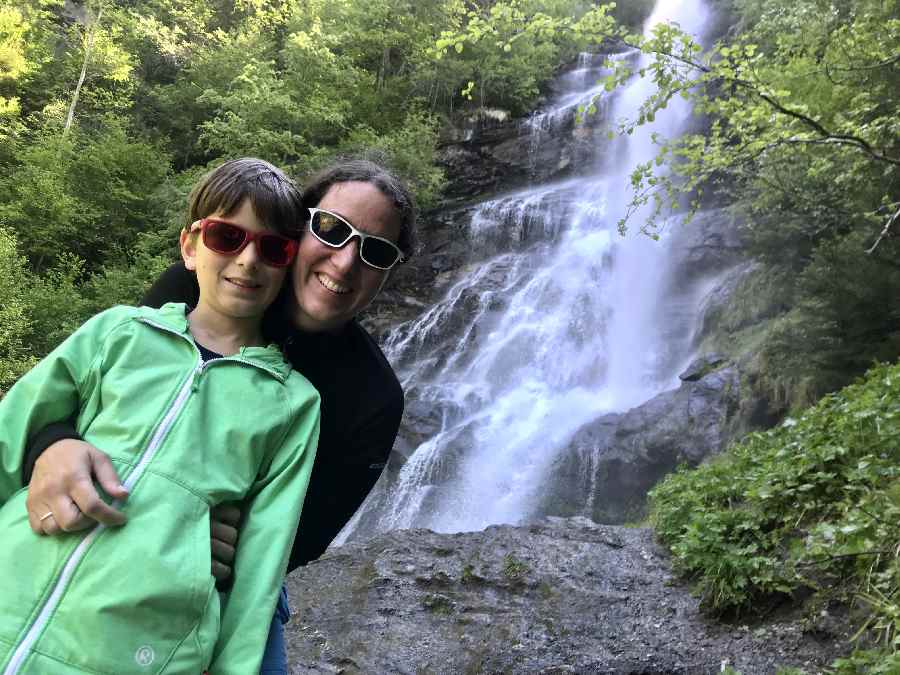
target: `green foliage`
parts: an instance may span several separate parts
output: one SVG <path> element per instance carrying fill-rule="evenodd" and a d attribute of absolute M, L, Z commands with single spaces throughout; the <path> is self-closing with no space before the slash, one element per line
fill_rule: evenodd
<path fill-rule="evenodd" d="M 200 144 L 212 156 L 263 156 L 279 163 L 301 156 L 309 146 L 303 134 L 304 111 L 274 71 L 272 63 L 249 60 L 240 73 L 225 91 L 207 91 L 198 98 L 198 103 L 207 103 L 218 111 L 214 117 L 200 125 Z"/>
<path fill-rule="evenodd" d="M 734 2 L 741 29 L 708 50 L 672 25 L 659 25 L 649 38 L 625 37 L 653 58 L 640 74 L 651 78 L 659 89 L 645 101 L 638 117 L 619 128 L 626 132 L 650 120 L 676 96 L 683 96 L 711 121 L 708 130 L 678 139 L 660 139 L 659 170 L 652 165 L 635 172 L 633 210 L 648 204 L 655 216 L 680 205 L 679 195 L 692 195 L 694 209 L 703 190 L 711 189 L 740 204 L 756 226 L 750 240 L 764 259 L 802 270 L 819 244 L 855 231 L 865 232 L 865 251 L 898 208 L 897 173 L 900 163 L 899 128 L 895 113 L 900 82 L 895 45 L 900 37 L 896 0 L 854 0 L 833 11 L 825 11 L 819 0 L 804 0 L 787 7 L 775 0 L 748 0 Z M 621 63 L 609 86 L 621 85 L 631 75 Z"/>
<path fill-rule="evenodd" d="M 505 577 L 512 581 L 522 581 L 529 569 L 527 563 L 517 558 L 511 554 L 507 554 L 503 559 L 502 566 L 502 572 Z"/>
<path fill-rule="evenodd" d="M 851 656 L 835 661 L 834 666 L 835 675 L 893 675 L 900 671 L 900 653 L 886 654 L 881 650 L 857 650 Z"/>
<path fill-rule="evenodd" d="M 49 106 L 68 108 L 82 74 L 84 78 L 74 113 L 75 121 L 83 119 L 89 125 L 93 118 L 111 113 L 127 114 L 137 82 L 133 75 L 134 65 L 132 56 L 123 46 L 124 29 L 117 17 L 122 13 L 105 0 L 84 3 L 79 9 L 83 21 L 73 22 L 64 20 L 59 16 L 63 3 L 32 0 L 32 16 L 42 19 L 32 23 L 29 45 L 34 44 L 37 58 L 25 81 L 21 96 L 23 114 L 38 114 Z"/>
<path fill-rule="evenodd" d="M 134 240 L 138 232 L 156 227 L 161 208 L 152 195 L 167 176 L 168 158 L 154 146 L 130 136 L 121 120 L 109 116 L 97 132 L 76 131 L 65 137 L 52 128 L 38 133 L 31 144 L 23 143 L 14 172 L 0 179 L 0 223 L 17 233 L 22 249 L 37 270 L 43 269 L 61 252 L 75 253 L 94 267 L 102 263 L 115 247 Z"/>
<path fill-rule="evenodd" d="M 437 118 L 422 110 L 410 110 L 407 114 L 403 125 L 393 132 L 380 135 L 370 128 L 361 126 L 354 129 L 340 147 L 340 152 L 351 155 L 364 155 L 368 153 L 381 153 L 386 159 L 386 163 L 406 178 L 414 192 L 419 206 L 424 209 L 435 206 L 444 183 L 444 172 L 436 164 L 438 133 L 439 128 Z"/>
<path fill-rule="evenodd" d="M 0 393 L 30 366 L 54 348 L 89 317 L 115 304 L 136 304 L 152 283 L 171 262 L 171 256 L 152 253 L 152 239 L 141 239 L 133 249 L 119 252 L 100 272 L 87 273 L 84 261 L 71 253 L 59 255 L 52 267 L 39 276 L 28 271 L 24 258 L 16 254 L 14 238 L 0 229 L 0 271 L 4 272 L 4 302 L 0 311 Z"/>
<path fill-rule="evenodd" d="M 32 276 L 28 294 L 29 312 L 32 322 L 32 330 L 29 336 L 28 343 L 32 353 L 39 357 L 44 356 L 61 342 L 90 316 L 87 306 L 87 301 L 79 289 L 85 275 L 85 266 L 83 260 L 70 253 L 64 253 L 58 258 L 53 266 L 40 276 Z"/>
<path fill-rule="evenodd" d="M 808 381 L 812 387 L 811 395 L 814 399 L 845 384 L 850 376 L 863 372 L 874 360 L 891 361 L 900 353 L 900 313 L 896 306 L 896 298 L 900 296 L 900 269 L 895 262 L 900 246 L 896 239 L 886 240 L 870 255 L 861 254 L 868 236 L 862 231 L 854 231 L 842 237 L 837 236 L 818 244 L 809 262 L 796 278 L 797 300 L 793 307 L 776 322 L 760 352 L 769 370 L 781 373 L 797 382 Z"/>
<path fill-rule="evenodd" d="M 427 91 L 437 72 L 430 52 L 437 30 L 450 25 L 461 9 L 457 0 L 334 2 L 179 0 L 140 0 L 123 4 L 96 0 L 69 7 L 60 0 L 0 1 L 0 260 L 10 284 L 2 310 L 3 331 L 0 335 L 0 390 L 10 384 L 34 359 L 43 356 L 90 315 L 114 303 L 135 303 L 166 264 L 177 257 L 177 232 L 183 224 L 187 193 L 207 167 L 227 157 L 261 155 L 302 176 L 340 155 L 377 153 L 408 178 L 424 208 L 436 203 L 444 178 L 435 162 L 439 117 Z M 84 75 L 71 128 L 63 129 L 83 69 Z"/>
<path fill-rule="evenodd" d="M 773 411 L 807 406 L 826 393 L 840 388 L 869 367 L 873 361 L 893 361 L 900 353 L 900 315 L 895 300 L 900 292 L 900 270 L 895 262 L 898 251 L 898 240 L 887 239 L 870 255 L 863 254 L 867 235 L 864 231 L 858 230 L 822 241 L 809 254 L 809 260 L 798 270 L 791 264 L 774 263 L 766 259 L 738 284 L 727 303 L 713 309 L 703 318 L 710 331 L 704 343 L 707 348 L 728 354 L 743 361 L 745 371 L 754 373 L 760 394 L 774 405 Z"/>
<path fill-rule="evenodd" d="M 592 38 L 614 31 L 615 22 L 611 10 L 615 10 L 615 3 L 598 7 L 576 0 L 502 0 L 483 7 L 476 6 L 459 12 L 455 26 L 442 32 L 431 53 L 437 59 L 455 61 L 458 66 L 442 69 L 445 74 L 458 78 L 463 96 L 483 107 L 500 107 L 520 116 L 533 106 L 541 92 L 541 87 L 561 63 L 572 59 L 577 52 L 597 42 Z M 650 10 L 650 3 L 634 3 L 629 11 L 622 13 L 628 20 L 639 20 Z"/>
<path fill-rule="evenodd" d="M 763 595 L 792 593 L 807 587 L 826 600 L 839 592 L 853 600 L 866 617 L 859 631 L 877 648 L 872 659 L 882 667 L 900 652 L 900 500 L 900 365 L 874 367 L 862 381 L 824 399 L 800 417 L 787 419 L 781 427 L 752 435 L 697 470 L 682 469 L 659 484 L 651 493 L 651 520 L 661 540 L 670 547 L 676 568 L 694 580 L 705 606 L 717 612 L 746 610 Z"/>
<path fill-rule="evenodd" d="M 33 360 L 26 346 L 26 341 L 31 325 L 28 312 L 26 292 L 28 280 L 25 258 L 18 253 L 15 238 L 8 232 L 0 228 L 0 296 L 3 300 L 0 304 L 0 396 L 24 372 L 33 364 Z"/>
<path fill-rule="evenodd" d="M 99 271 L 90 275 L 79 290 L 83 298 L 85 315 L 90 316 L 116 304 L 127 304 L 136 305 L 152 284 L 167 267 L 172 264 L 174 257 L 168 250 L 163 253 L 156 252 L 157 240 L 153 237 L 140 237 L 136 246 L 127 250 L 121 250 L 114 261 L 107 264 Z M 169 248 L 174 248 L 177 243 L 177 234 L 173 234 Z"/>
<path fill-rule="evenodd" d="M 793 280 L 782 288 L 773 288 L 759 303 L 782 307 L 770 331 L 754 334 L 762 377 L 787 387 L 786 401 L 807 402 L 852 380 L 874 360 L 895 360 L 900 354 L 900 315 L 894 307 L 900 290 L 896 261 L 900 208 L 900 128 L 896 114 L 900 84 L 900 23 L 897 0 L 853 0 L 843 3 L 802 0 L 787 5 L 777 0 L 733 0 L 730 7 L 736 23 L 723 40 L 706 49 L 674 25 L 658 25 L 650 36 L 629 35 L 605 25 L 596 35 L 641 48 L 648 59 L 637 74 L 651 79 L 656 86 L 635 117 L 617 126 L 618 133 L 632 133 L 636 127 L 649 122 L 676 97 L 687 98 L 705 122 L 698 131 L 676 139 L 656 138 L 659 148 L 656 159 L 632 169 L 632 200 L 625 219 L 647 215 L 647 221 L 633 224 L 652 236 L 662 218 L 676 212 L 686 221 L 697 208 L 713 199 L 729 202 L 745 219 L 744 237 L 749 253 L 762 263 L 763 274 Z M 619 60 L 605 83 L 609 91 L 633 78 L 627 63 Z M 721 344 L 727 330 L 718 329 Z"/>

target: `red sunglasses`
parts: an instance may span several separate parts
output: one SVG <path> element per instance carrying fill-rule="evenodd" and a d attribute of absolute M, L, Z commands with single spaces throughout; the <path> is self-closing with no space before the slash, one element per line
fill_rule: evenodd
<path fill-rule="evenodd" d="M 298 249 L 298 241 L 270 232 L 251 232 L 236 224 L 210 218 L 203 218 L 199 222 L 203 244 L 211 250 L 221 255 L 234 256 L 240 254 L 248 244 L 255 241 L 258 255 L 263 262 L 274 267 L 285 267 L 291 264 L 295 257 Z"/>

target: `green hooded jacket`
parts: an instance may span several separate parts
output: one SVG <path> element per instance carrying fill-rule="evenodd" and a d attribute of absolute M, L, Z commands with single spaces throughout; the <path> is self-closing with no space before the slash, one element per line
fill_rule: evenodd
<path fill-rule="evenodd" d="M 117 306 L 92 318 L 20 380 L 0 400 L 0 642 L 0 674 L 132 673 L 257 674 L 314 460 L 319 424 L 319 395 L 306 379 L 292 370 L 275 346 L 242 348 L 238 354 L 204 363 L 189 333 L 184 304 L 168 304 L 159 310 Z M 82 437 L 109 455 L 131 496 L 121 505 L 129 520 L 119 529 L 98 525 L 88 531 L 49 537 L 36 535 L 29 529 L 20 466 L 28 437 L 47 424 L 73 418 Z M 231 590 L 219 595 L 211 575 L 209 511 L 218 503 L 244 499 L 245 507 Z"/>

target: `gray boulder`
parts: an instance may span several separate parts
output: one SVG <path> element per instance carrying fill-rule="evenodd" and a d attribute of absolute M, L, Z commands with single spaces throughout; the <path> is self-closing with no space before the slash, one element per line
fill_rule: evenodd
<path fill-rule="evenodd" d="M 680 388 L 662 393 L 640 406 L 625 413 L 606 415 L 583 428 L 573 439 L 568 449 L 553 466 L 547 481 L 548 488 L 538 512 L 559 515 L 585 515 L 598 522 L 619 523 L 639 520 L 645 515 L 646 495 L 656 483 L 683 463 L 695 465 L 705 458 L 721 451 L 731 439 L 731 430 L 736 427 L 734 416 L 739 407 L 740 379 L 736 368 L 715 355 L 696 360 L 686 371 Z"/>

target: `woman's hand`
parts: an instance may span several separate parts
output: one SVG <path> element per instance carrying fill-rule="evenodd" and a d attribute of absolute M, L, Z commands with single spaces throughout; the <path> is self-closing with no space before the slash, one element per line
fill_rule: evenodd
<path fill-rule="evenodd" d="M 26 502 L 30 527 L 37 534 L 55 535 L 63 531 L 72 532 L 86 529 L 99 522 L 109 526 L 123 525 L 127 519 L 124 513 L 104 502 L 94 484 L 94 480 L 114 499 L 122 500 L 128 497 L 108 456 L 87 442 L 74 439 L 64 439 L 51 444 L 35 462 Z M 222 504 L 212 510 L 210 524 L 212 563 L 211 573 L 218 581 L 225 582 L 231 577 L 241 512 L 235 504 Z"/>
<path fill-rule="evenodd" d="M 125 514 L 103 501 L 94 484 L 95 479 L 105 492 L 115 499 L 122 500 L 128 498 L 128 492 L 121 483 L 110 459 L 103 452 L 86 442 L 74 439 L 64 439 L 51 444 L 36 461 L 29 486 L 26 506 L 31 529 L 37 534 L 55 535 L 62 531 L 71 532 L 85 529 L 99 522 L 109 526 L 123 525 L 126 520 Z"/>
<path fill-rule="evenodd" d="M 211 571 L 216 580 L 220 582 L 227 582 L 231 576 L 238 533 L 237 527 L 240 521 L 241 515 L 240 509 L 235 504 L 222 504 L 212 509 L 210 522 L 212 555 Z"/>

